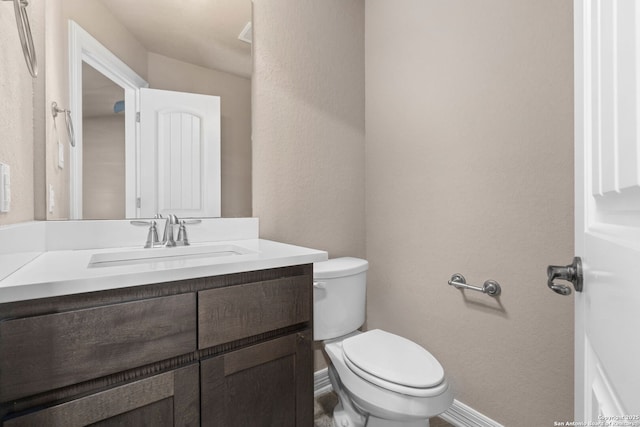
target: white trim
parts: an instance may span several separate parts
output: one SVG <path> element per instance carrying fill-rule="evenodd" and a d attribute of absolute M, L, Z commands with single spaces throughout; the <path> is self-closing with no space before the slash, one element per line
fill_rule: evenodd
<path fill-rule="evenodd" d="M 85 62 L 124 89 L 125 97 L 125 158 L 126 168 L 125 191 L 126 217 L 138 217 L 136 208 L 137 188 L 137 157 L 138 133 L 136 121 L 136 113 L 139 109 L 139 88 L 150 86 L 146 81 L 74 21 L 69 20 L 69 101 L 72 121 L 74 125 L 76 147 L 70 149 L 70 219 L 82 219 L 82 137 L 83 133 L 82 124 L 82 63 Z"/>
<path fill-rule="evenodd" d="M 457 400 L 454 400 L 452 406 L 445 412 L 439 415 L 440 418 L 457 427 L 503 427 L 502 425 L 481 413 Z"/>
<path fill-rule="evenodd" d="M 502 425 L 470 407 L 455 399 L 452 406 L 445 412 L 437 416 L 456 427 L 503 427 Z M 314 397 L 330 392 L 332 389 L 328 375 L 328 368 L 314 372 Z"/>
<path fill-rule="evenodd" d="M 244 27 L 240 33 L 238 37 L 239 40 L 249 44 L 252 44 L 252 22 L 247 22 L 247 23 Z"/>
<path fill-rule="evenodd" d="M 328 368 L 324 368 L 324 369 L 314 372 L 314 398 L 324 394 L 329 393 L 332 389 L 328 374 Z"/>

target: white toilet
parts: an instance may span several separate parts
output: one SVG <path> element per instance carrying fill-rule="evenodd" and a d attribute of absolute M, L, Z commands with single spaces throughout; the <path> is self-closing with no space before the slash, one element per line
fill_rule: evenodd
<path fill-rule="evenodd" d="M 340 401 L 334 410 L 334 427 L 429 427 L 429 419 L 447 410 L 453 402 L 453 394 L 444 375 L 443 367 L 426 349 L 407 339 L 381 330 L 362 332 L 357 330 L 365 321 L 366 277 L 369 262 L 361 259 L 345 257 L 314 263 L 314 341 L 324 341 L 324 349 L 330 359 L 329 375 L 332 386 Z"/>

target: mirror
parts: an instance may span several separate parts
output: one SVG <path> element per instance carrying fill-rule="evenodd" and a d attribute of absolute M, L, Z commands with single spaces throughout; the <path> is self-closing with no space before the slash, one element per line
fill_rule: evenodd
<path fill-rule="evenodd" d="M 126 207 L 136 203 L 136 185 L 126 165 L 139 156 L 140 149 L 128 142 L 140 133 L 135 121 L 138 98 L 136 89 L 141 87 L 218 96 L 220 101 L 221 214 L 226 217 L 251 217 L 251 44 L 238 39 L 247 36 L 245 28 L 251 19 L 251 0 L 231 0 L 184 2 L 169 0 L 48 0 L 46 4 L 47 74 L 46 100 L 71 110 L 76 132 L 81 135 L 82 149 L 76 150 L 71 144 L 65 129 L 64 119 L 47 117 L 46 170 L 47 219 L 122 219 L 136 216 Z M 108 61 L 88 47 L 81 55 L 69 54 L 79 49 L 70 19 L 116 57 L 118 61 Z M 68 93 L 74 93 L 74 88 L 83 95 L 79 103 Z M 81 159 L 82 168 L 73 168 L 77 158 Z M 117 66 L 119 60 L 129 71 Z"/>
<path fill-rule="evenodd" d="M 69 155 L 69 215 L 71 219 L 111 219 L 134 218 L 142 216 L 136 206 L 139 184 L 139 160 L 141 135 L 138 124 L 137 116 L 140 109 L 140 89 L 148 87 L 147 82 L 103 45 L 74 21 L 70 20 L 68 24 L 69 46 L 69 95 L 70 117 L 76 132 L 66 134 L 70 144 Z"/>
<path fill-rule="evenodd" d="M 82 62 L 82 113 L 81 117 L 83 134 L 82 161 L 82 190 L 82 219 L 115 219 L 129 217 L 126 213 L 126 140 L 124 106 L 125 102 L 125 89 L 108 78 L 86 62 Z"/>

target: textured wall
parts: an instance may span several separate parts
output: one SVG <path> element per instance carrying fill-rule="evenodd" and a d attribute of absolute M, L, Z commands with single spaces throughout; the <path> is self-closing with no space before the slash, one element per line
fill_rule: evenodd
<path fill-rule="evenodd" d="M 32 78 L 26 66 L 20 42 L 12 3 L 2 2 L 0 6 L 0 49 L 2 56 L 0 63 L 0 96 L 3 106 L 0 116 L 0 162 L 7 164 L 11 167 L 11 208 L 9 213 L 0 213 L 0 225 L 34 220 L 34 147 L 35 137 L 41 135 L 38 126 L 42 127 L 41 116 L 34 117 L 34 99 L 41 100 L 41 94 L 36 91 L 44 89 L 41 82 Z M 44 27 L 43 23 L 44 5 L 37 1 L 27 9 L 32 25 L 32 31 L 36 48 L 36 54 L 42 69 L 44 65 L 44 56 L 42 48 Z M 44 79 L 40 71 L 40 80 Z"/>
<path fill-rule="evenodd" d="M 151 88 L 221 96 L 221 205 L 223 217 L 252 217 L 251 190 L 251 80 L 224 72 L 201 67 L 149 52 L 148 59 L 148 80 Z"/>
<path fill-rule="evenodd" d="M 64 116 L 59 116 L 54 120 L 50 112 L 46 116 L 45 161 L 43 166 L 45 171 L 45 186 L 43 190 L 45 199 L 45 210 L 44 219 L 63 219 L 69 217 L 69 153 L 70 145 L 65 134 Z M 63 0 L 48 0 L 46 6 L 46 54 L 47 58 L 46 69 L 46 88 L 45 105 L 50 106 L 52 102 L 56 102 L 60 108 L 69 109 L 67 66 L 68 61 L 67 48 L 67 26 L 63 11 Z M 58 142 L 64 145 L 66 166 L 63 170 L 57 167 L 58 150 Z M 51 210 L 49 196 L 49 189 L 51 185 L 55 193 L 54 206 Z"/>
<path fill-rule="evenodd" d="M 327 250 L 331 256 L 365 256 L 364 219 L 364 10 L 362 0 L 276 0 L 267 2 L 254 2 L 254 28 L 253 120 L 253 214 L 260 218 L 260 237 Z"/>
<path fill-rule="evenodd" d="M 494 0 L 484 1 L 366 0 L 366 159 L 367 257 L 371 264 L 368 294 L 368 328 L 382 328 L 406 336 L 425 346 L 441 361 L 455 389 L 456 398 L 506 426 L 549 426 L 556 420 L 573 420 L 573 298 L 559 297 L 546 287 L 546 265 L 568 263 L 573 255 L 572 1 L 568 0 Z M 492 277 L 504 287 L 499 300 L 471 291 L 461 292 L 447 285 L 450 275 L 461 272 L 470 283 L 478 285 Z"/>

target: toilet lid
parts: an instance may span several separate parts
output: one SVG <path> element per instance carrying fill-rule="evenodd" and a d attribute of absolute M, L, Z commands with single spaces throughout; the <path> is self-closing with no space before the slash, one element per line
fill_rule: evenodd
<path fill-rule="evenodd" d="M 371 376 L 391 383 L 414 388 L 427 388 L 434 387 L 442 383 L 444 376 L 443 368 L 439 363 L 426 349 L 407 339 L 381 330 L 372 330 L 343 340 L 343 355 L 355 366 Z"/>
<path fill-rule="evenodd" d="M 343 257 L 339 258 L 334 258 L 326 261 L 316 262 L 313 265 L 313 273 L 314 279 L 326 279 L 344 277 L 367 271 L 368 267 L 368 263 L 366 260 L 352 257 Z"/>

